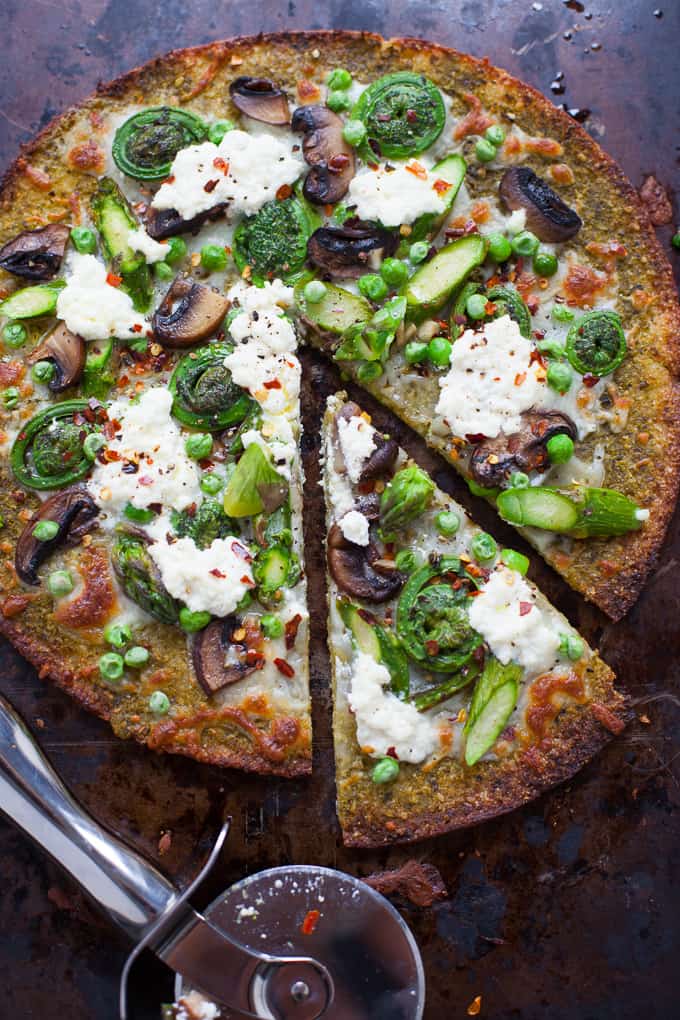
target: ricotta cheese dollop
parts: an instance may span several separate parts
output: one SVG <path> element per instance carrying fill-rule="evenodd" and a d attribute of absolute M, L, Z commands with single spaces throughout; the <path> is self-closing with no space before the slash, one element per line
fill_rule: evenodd
<path fill-rule="evenodd" d="M 134 252 L 140 252 L 144 257 L 147 263 L 151 264 L 164 260 L 169 250 L 167 242 L 163 243 L 157 241 L 150 236 L 144 228 L 140 226 L 130 232 L 128 236 L 128 243 Z"/>
<path fill-rule="evenodd" d="M 197 464 L 186 455 L 183 436 L 171 415 L 172 395 L 164 386 L 148 388 L 135 402 L 125 399 L 115 400 L 108 408 L 109 421 L 118 423 L 119 428 L 106 447 L 118 458 L 102 463 L 96 460 L 87 488 L 98 506 L 110 513 L 120 513 L 128 502 L 141 509 L 155 503 L 181 510 L 193 503 L 202 501 Z M 130 465 L 136 466 L 137 471 L 131 471 Z"/>
<path fill-rule="evenodd" d="M 350 480 L 355 483 L 359 480 L 364 463 L 376 448 L 376 443 L 374 437 L 375 430 L 365 418 L 356 415 L 347 420 L 341 417 L 338 421 L 338 434 L 342 456 Z"/>
<path fill-rule="evenodd" d="M 254 586 L 248 549 L 233 537 L 217 539 L 206 549 L 198 549 L 191 538 L 185 537 L 169 544 L 165 541 L 155 542 L 149 546 L 149 553 L 159 569 L 163 583 L 172 596 L 182 601 L 193 612 L 209 611 L 214 616 L 223 617 L 234 611 L 246 592 Z"/>
<path fill-rule="evenodd" d="M 185 219 L 190 219 L 202 212 L 222 203 L 228 203 L 231 213 L 238 212 L 248 215 L 255 213 L 268 201 L 275 198 L 276 192 L 282 185 L 295 183 L 305 167 L 301 154 L 293 151 L 294 136 L 275 137 L 271 134 L 252 134 L 236 129 L 226 133 L 219 145 L 209 142 L 186 147 L 178 152 L 173 161 L 169 178 L 158 190 L 152 201 L 152 207 L 159 209 L 175 209 Z"/>
<path fill-rule="evenodd" d="M 340 528 L 344 537 L 349 541 L 360 546 L 369 546 L 369 522 L 367 517 L 359 511 L 354 509 L 346 512 L 339 522 Z"/>
<path fill-rule="evenodd" d="M 472 626 L 484 639 L 495 656 L 505 665 L 512 661 L 525 669 L 529 674 L 537 674 L 553 668 L 557 660 L 560 641 L 558 634 L 546 621 L 545 615 L 536 604 L 534 593 L 520 573 L 501 566 L 496 569 L 471 603 L 469 617 Z"/>
<path fill-rule="evenodd" d="M 66 285 L 60 292 L 57 300 L 56 313 L 58 318 L 62 319 L 69 330 L 87 341 L 111 338 L 127 339 L 139 336 L 148 327 L 143 317 L 135 311 L 131 298 L 125 291 L 107 283 L 107 268 L 92 255 L 73 252 L 69 259 Z"/>
<path fill-rule="evenodd" d="M 351 181 L 346 201 L 348 206 L 356 208 L 356 214 L 363 220 L 377 220 L 387 227 L 413 223 L 422 214 L 440 214 L 446 210 L 446 191 L 436 173 L 429 172 L 418 162 L 413 160 L 390 169 L 384 166 L 375 171 L 368 170 L 355 176 Z M 436 187 L 443 189 L 441 195 Z"/>
<path fill-rule="evenodd" d="M 502 432 L 510 436 L 521 428 L 521 413 L 539 402 L 546 389 L 543 367 L 537 362 L 531 363 L 533 345 L 521 333 L 516 322 L 506 315 L 487 323 L 482 331 L 466 330 L 453 344 L 448 372 L 440 381 L 441 391 L 436 410 L 445 420 L 453 434 L 460 437 L 481 435 L 491 438 Z"/>
<path fill-rule="evenodd" d="M 401 762 L 420 763 L 430 757 L 440 745 L 438 728 L 428 716 L 417 711 L 413 704 L 401 700 L 385 688 L 390 684 L 390 676 L 386 667 L 364 652 L 358 652 L 353 660 L 351 685 L 348 700 L 355 717 L 358 743 L 365 752 L 377 757 L 385 756 L 388 750 L 393 748 Z"/>

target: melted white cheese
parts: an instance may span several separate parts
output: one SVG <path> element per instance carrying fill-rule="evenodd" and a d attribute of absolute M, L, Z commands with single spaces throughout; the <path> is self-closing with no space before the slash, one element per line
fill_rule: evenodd
<path fill-rule="evenodd" d="M 151 264 L 164 260 L 169 250 L 167 242 L 162 243 L 153 239 L 141 225 L 134 230 L 130 231 L 128 238 L 128 243 L 133 251 L 141 253 L 144 257 L 147 263 Z"/>
<path fill-rule="evenodd" d="M 255 213 L 269 200 L 275 198 L 277 190 L 283 185 L 294 183 L 304 170 L 305 165 L 300 154 L 293 151 L 293 146 L 300 144 L 291 133 L 277 138 L 269 134 L 255 135 L 236 129 L 226 133 L 219 145 L 207 142 L 180 150 L 173 161 L 169 178 L 160 188 L 152 200 L 152 207 L 159 209 L 175 209 L 184 219 L 190 219 L 202 212 L 222 203 L 229 203 L 230 214 L 237 212 L 247 215 Z"/>
<path fill-rule="evenodd" d="M 102 340 L 111 337 L 126 339 L 137 337 L 148 327 L 142 316 L 135 311 L 131 298 L 123 290 L 107 283 L 107 268 L 92 255 L 74 252 L 69 256 L 66 285 L 58 295 L 56 310 L 57 317 L 62 319 L 69 330 L 87 340 Z"/>
<path fill-rule="evenodd" d="M 199 550 L 191 538 L 183 537 L 169 544 L 165 541 L 159 541 L 149 545 L 149 553 L 159 569 L 163 583 L 172 596 L 184 602 L 189 609 L 195 612 L 206 611 L 218 617 L 223 617 L 234 611 L 246 592 L 254 586 L 248 550 L 236 537 L 215 539 L 207 549 Z"/>
<path fill-rule="evenodd" d="M 347 420 L 342 418 L 338 420 L 338 433 L 341 451 L 349 478 L 354 483 L 358 482 L 364 463 L 376 448 L 374 436 L 375 430 L 363 417 L 356 415 Z"/>
<path fill-rule="evenodd" d="M 376 757 L 385 756 L 389 749 L 394 749 L 400 761 L 415 763 L 422 762 L 431 756 L 439 746 L 439 730 L 431 718 L 418 712 L 413 704 L 401 700 L 385 688 L 390 684 L 390 676 L 386 667 L 364 652 L 357 652 L 352 665 L 352 677 L 348 700 L 355 717 L 358 743 L 364 752 Z"/>
<path fill-rule="evenodd" d="M 228 293 L 229 301 L 236 302 L 243 311 L 232 320 L 229 331 L 234 340 L 240 342 L 250 337 L 266 345 L 275 353 L 295 351 L 297 347 L 297 339 L 292 322 L 283 313 L 283 309 L 294 304 L 293 288 L 286 286 L 279 278 L 269 282 L 265 282 L 263 287 L 248 285 L 241 281 L 233 286 Z"/>
<path fill-rule="evenodd" d="M 557 661 L 560 639 L 556 631 L 546 623 L 546 618 L 537 605 L 534 592 L 519 572 L 500 566 L 493 572 L 478 596 L 473 599 L 469 611 L 469 618 L 472 626 L 484 639 L 495 656 L 505 665 L 511 662 L 519 664 L 530 674 L 536 674 L 550 669 Z"/>
<path fill-rule="evenodd" d="M 141 509 L 155 503 L 180 510 L 202 498 L 199 483 L 199 472 L 195 461 L 186 456 L 183 436 L 171 416 L 172 396 L 164 386 L 148 388 L 135 402 L 123 399 L 114 401 L 108 409 L 109 420 L 120 422 L 120 429 L 106 447 L 120 458 L 102 464 L 97 460 L 88 483 L 88 489 L 96 503 L 108 513 L 120 513 L 128 502 Z M 137 472 L 129 473 L 123 468 L 131 463 L 138 466 Z"/>
<path fill-rule="evenodd" d="M 446 208 L 445 196 L 440 195 L 434 187 L 439 175 L 426 170 L 423 165 L 414 160 L 389 170 L 383 166 L 376 171 L 370 169 L 356 175 L 351 182 L 346 200 L 347 206 L 356 207 L 356 214 L 362 219 L 379 221 L 386 226 L 396 226 L 413 223 L 419 216 L 430 213 L 441 214 Z"/>
<path fill-rule="evenodd" d="M 359 511 L 353 509 L 344 514 L 339 523 L 343 536 L 349 541 L 360 546 L 368 546 L 369 542 L 369 522 L 367 517 Z"/>
<path fill-rule="evenodd" d="M 450 370 L 440 381 L 441 392 L 436 410 L 446 421 L 453 435 L 462 437 L 479 434 L 494 438 L 502 431 L 509 435 L 518 431 L 521 425 L 521 413 L 534 405 L 544 394 L 546 387 L 538 378 L 544 372 L 539 363 L 530 364 L 533 346 L 520 332 L 516 322 L 506 315 L 486 323 L 481 332 L 466 330 L 453 344 L 450 360 Z"/>

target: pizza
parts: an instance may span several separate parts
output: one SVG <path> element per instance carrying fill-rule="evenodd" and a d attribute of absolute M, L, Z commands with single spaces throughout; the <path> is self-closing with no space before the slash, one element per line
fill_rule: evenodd
<path fill-rule="evenodd" d="M 215 764 L 292 776 L 312 769 L 300 412 L 301 344 L 313 345 L 386 405 L 462 472 L 474 494 L 490 501 L 580 593 L 617 619 L 634 603 L 661 545 L 678 489 L 676 348 L 679 314 L 669 270 L 635 193 L 612 162 L 577 125 L 529 88 L 486 63 L 430 44 L 348 32 L 320 32 L 234 40 L 168 54 L 120 78 L 50 124 L 8 169 L 0 196 L 0 453 L 3 571 L 0 586 L 0 629 L 38 669 L 111 724 L 118 735 Z M 408 839 L 501 812 L 576 769 L 626 715 L 607 668 L 504 558 L 475 564 L 473 526 L 427 478 L 421 552 L 358 508 L 341 533 L 334 488 L 344 470 L 327 468 L 330 562 L 365 558 L 377 541 L 383 612 L 394 614 L 415 573 L 394 564 L 447 547 L 461 565 L 442 574 L 474 616 L 498 577 L 532 607 L 518 623 L 516 652 L 506 661 L 480 624 L 469 660 L 451 669 L 450 683 L 467 682 L 417 716 L 425 730 L 453 707 L 469 714 L 420 761 L 404 759 L 398 782 L 374 782 L 375 755 L 350 702 L 352 655 L 369 655 L 349 621 L 376 615 L 345 591 L 331 568 L 331 648 L 351 672 L 337 671 L 336 739 L 343 827 L 350 843 Z M 536 743 L 523 725 L 537 680 L 519 670 L 535 621 L 544 616 L 560 639 L 544 675 L 565 677 L 572 693 L 544 682 L 546 731 Z M 466 759 L 479 684 L 518 694 L 502 729 L 482 728 L 493 737 L 474 762 Z M 398 711 L 419 712 L 412 701 L 439 687 L 395 632 L 402 677 Z M 369 488 L 348 493 L 358 504 L 398 485 L 384 464 Z M 397 744 L 377 741 L 384 773 L 400 765 Z M 461 518 L 458 535 L 441 536 L 434 520 L 441 512 Z M 401 463 L 405 456 L 387 440 L 375 440 Z"/>

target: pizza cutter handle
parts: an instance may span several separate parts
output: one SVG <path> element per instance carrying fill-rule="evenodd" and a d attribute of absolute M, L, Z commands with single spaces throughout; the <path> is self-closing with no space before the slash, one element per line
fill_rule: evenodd
<path fill-rule="evenodd" d="M 179 897 L 176 889 L 166 878 L 138 854 L 98 825 L 71 796 L 43 754 L 29 730 L 10 704 L 0 695 L 0 810 L 59 863 L 114 921 L 138 942 L 164 914 L 173 909 Z"/>

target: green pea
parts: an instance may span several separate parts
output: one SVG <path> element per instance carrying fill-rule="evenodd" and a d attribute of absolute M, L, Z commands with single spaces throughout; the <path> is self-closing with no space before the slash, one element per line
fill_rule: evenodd
<path fill-rule="evenodd" d="M 383 262 L 380 268 L 380 273 L 385 282 L 389 285 L 396 288 L 405 283 L 409 275 L 408 266 L 404 261 L 394 258 L 386 258 Z"/>
<path fill-rule="evenodd" d="M 509 568 L 518 572 L 523 575 L 526 575 L 530 564 L 528 557 L 512 549 L 503 549 L 501 552 L 501 561 Z"/>
<path fill-rule="evenodd" d="M 671 242 L 672 246 L 676 248 L 676 249 L 680 249 L 680 232 L 678 232 L 673 235 Z"/>
<path fill-rule="evenodd" d="M 209 495 L 214 495 L 220 491 L 224 486 L 224 480 L 218 475 L 211 472 L 202 476 L 200 483 L 200 487 L 203 492 Z"/>
<path fill-rule="evenodd" d="M 534 255 L 533 262 L 533 269 L 540 277 L 551 277 L 557 272 L 558 266 L 558 258 L 552 253 L 539 251 Z"/>
<path fill-rule="evenodd" d="M 490 534 L 483 532 L 479 532 L 474 537 L 471 543 L 471 550 L 472 554 L 476 560 L 481 563 L 489 563 L 496 557 L 498 549 L 497 544 Z"/>
<path fill-rule="evenodd" d="M 399 764 L 393 757 L 385 757 L 380 759 L 373 769 L 371 774 L 371 778 L 374 783 L 381 785 L 394 781 L 398 777 L 399 771 Z"/>
<path fill-rule="evenodd" d="M 370 273 L 363 276 L 359 279 L 358 286 L 360 293 L 372 301 L 377 302 L 382 300 L 388 294 L 388 288 L 386 283 L 382 277 L 377 274 Z"/>
<path fill-rule="evenodd" d="M 539 239 L 531 231 L 523 230 L 512 239 L 511 246 L 515 253 L 522 256 L 533 256 L 536 252 L 539 246 Z"/>
<path fill-rule="evenodd" d="M 489 254 L 494 261 L 499 264 L 508 260 L 512 253 L 512 248 L 509 240 L 502 233 L 494 233 L 488 236 L 488 250 Z"/>
<path fill-rule="evenodd" d="M 412 550 L 403 549 L 398 552 L 395 557 L 395 566 L 400 572 L 409 573 L 413 571 L 417 565 L 417 558 L 415 554 Z"/>
<path fill-rule="evenodd" d="M 208 130 L 208 137 L 209 141 L 216 145 L 220 144 L 226 134 L 230 131 L 234 129 L 235 125 L 231 120 L 219 120 L 212 124 L 211 124 Z"/>
<path fill-rule="evenodd" d="M 170 701 L 167 695 L 162 690 L 154 690 L 149 698 L 149 709 L 153 714 L 164 715 L 169 711 L 170 705 Z"/>
<path fill-rule="evenodd" d="M 105 438 L 99 433 L 89 433 L 85 438 L 83 442 L 83 452 L 87 459 L 94 461 L 96 458 L 97 453 L 105 444 Z"/>
<path fill-rule="evenodd" d="M 350 72 L 343 68 L 335 68 L 329 75 L 327 79 L 328 88 L 332 90 L 346 90 L 351 87 L 353 79 Z"/>
<path fill-rule="evenodd" d="M 354 119 L 350 119 L 345 124 L 342 132 L 344 140 L 350 145 L 357 147 L 361 145 L 365 142 L 367 135 L 367 128 L 361 120 Z"/>
<path fill-rule="evenodd" d="M 124 661 L 126 665 L 132 668 L 138 668 L 145 664 L 149 658 L 149 653 L 148 649 L 142 646 L 135 645 L 128 649 L 124 655 Z"/>
<path fill-rule="evenodd" d="M 352 105 L 352 101 L 345 91 L 339 90 L 333 90 L 328 93 L 326 101 L 327 107 L 334 112 L 338 113 L 346 111 L 350 109 Z"/>
<path fill-rule="evenodd" d="M 227 254 L 223 246 L 215 244 L 206 244 L 201 248 L 200 257 L 202 266 L 209 271 L 221 271 L 225 269 L 227 262 Z"/>
<path fill-rule="evenodd" d="M 154 274 L 159 281 L 166 282 L 173 278 L 174 272 L 170 265 L 164 261 L 155 263 L 154 268 Z"/>
<path fill-rule="evenodd" d="M 34 382 L 44 385 L 48 384 L 54 376 L 56 370 L 53 362 L 48 360 L 36 362 L 32 367 L 31 372 L 31 376 Z"/>
<path fill-rule="evenodd" d="M 576 315 L 568 308 L 560 304 L 555 304 L 552 309 L 551 315 L 554 320 L 558 322 L 572 322 Z"/>
<path fill-rule="evenodd" d="M 419 264 L 427 257 L 430 247 L 426 241 L 417 241 L 410 246 L 408 256 L 411 263 L 415 264 Z"/>
<path fill-rule="evenodd" d="M 449 365 L 452 348 L 451 342 L 446 337 L 435 337 L 428 343 L 427 354 L 428 359 L 435 365 L 439 367 L 444 367 Z"/>
<path fill-rule="evenodd" d="M 17 407 L 19 403 L 20 393 L 19 388 L 13 386 L 3 390 L 3 403 L 7 409 L 11 410 Z"/>
<path fill-rule="evenodd" d="M 573 373 L 571 368 L 568 364 L 561 362 L 551 362 L 548 367 L 547 376 L 547 382 L 550 387 L 560 393 L 564 393 L 568 391 L 572 383 Z"/>
<path fill-rule="evenodd" d="M 260 626 L 262 631 L 267 638 L 274 639 L 280 638 L 284 632 L 284 626 L 279 617 L 273 614 L 264 614 L 260 620 Z"/>
<path fill-rule="evenodd" d="M 450 537 L 455 535 L 459 529 L 460 525 L 460 519 L 459 514 L 454 511 L 440 511 L 435 518 L 435 525 L 440 534 L 446 537 Z"/>
<path fill-rule="evenodd" d="M 474 320 L 480 320 L 486 316 L 486 310 L 487 300 L 485 296 L 481 294 L 471 294 L 466 301 L 466 312 L 469 317 Z"/>
<path fill-rule="evenodd" d="M 496 146 L 486 139 L 484 138 L 480 138 L 475 145 L 475 155 L 480 162 L 485 163 L 492 161 L 496 156 Z"/>
<path fill-rule="evenodd" d="M 520 471 L 515 471 L 510 475 L 509 480 L 510 486 L 513 488 L 528 488 L 530 484 L 530 480 L 528 474 Z"/>
<path fill-rule="evenodd" d="M 187 245 L 183 238 L 176 236 L 168 239 L 167 244 L 168 250 L 164 260 L 169 264 L 173 265 L 183 259 L 187 252 Z"/>
<path fill-rule="evenodd" d="M 131 639 L 131 628 L 125 624 L 108 624 L 104 629 L 104 638 L 106 642 L 117 648 L 123 648 Z"/>
<path fill-rule="evenodd" d="M 22 323 L 16 322 L 11 322 L 6 324 L 2 332 L 3 340 L 9 347 L 16 348 L 20 347 L 25 343 L 28 334 L 26 328 Z"/>
<path fill-rule="evenodd" d="M 134 506 L 130 503 L 127 503 L 123 511 L 124 516 L 136 523 L 146 524 L 151 522 L 155 518 L 156 514 L 151 510 L 144 508 L 139 508 Z"/>
<path fill-rule="evenodd" d="M 122 656 L 117 653 L 110 652 L 102 655 L 99 660 L 99 669 L 101 674 L 105 679 L 113 681 L 120 679 L 124 671 L 124 660 Z"/>
<path fill-rule="evenodd" d="M 313 304 L 319 303 L 323 298 L 327 291 L 327 287 L 322 281 L 316 280 L 311 280 L 304 288 L 303 294 L 306 301 Z"/>
<path fill-rule="evenodd" d="M 206 458 L 211 454 L 213 444 L 212 435 L 208 433 L 194 433 L 185 439 L 185 450 L 188 457 L 197 460 L 201 460 Z"/>
<path fill-rule="evenodd" d="M 33 536 L 40 541 L 49 541 L 55 538 L 59 531 L 59 525 L 56 521 L 48 520 L 43 520 L 37 522 L 32 532 Z"/>
<path fill-rule="evenodd" d="M 559 650 L 561 654 L 565 655 L 572 661 L 576 661 L 582 657 L 585 651 L 585 645 L 581 638 L 573 634 L 562 633 L 560 636 Z"/>
<path fill-rule="evenodd" d="M 192 611 L 185 607 L 181 607 L 179 614 L 179 622 L 181 627 L 186 631 L 190 633 L 198 632 L 206 627 L 212 618 L 210 613 L 206 611 Z"/>
<path fill-rule="evenodd" d="M 574 453 L 574 443 L 570 436 L 563 434 L 554 436 L 547 441 L 546 448 L 551 463 L 558 464 L 565 463 L 570 460 Z"/>
<path fill-rule="evenodd" d="M 67 570 L 58 570 L 49 574 L 47 581 L 47 587 L 51 594 L 57 597 L 63 596 L 68 594 L 74 589 L 74 583 L 71 573 Z"/>
<path fill-rule="evenodd" d="M 423 361 L 427 356 L 429 344 L 423 341 L 410 341 L 404 348 L 404 358 L 408 364 L 417 364 Z"/>
<path fill-rule="evenodd" d="M 565 355 L 565 349 L 556 339 L 547 339 L 539 341 L 538 340 L 537 347 L 540 352 L 558 361 L 563 359 Z"/>
<path fill-rule="evenodd" d="M 357 368 L 357 380 L 363 383 L 372 381 L 378 378 L 383 372 L 383 365 L 378 361 L 374 361 L 370 362 L 364 362 Z"/>
<path fill-rule="evenodd" d="M 506 134 L 503 128 L 500 125 L 496 124 L 491 126 L 485 131 L 484 138 L 490 142 L 493 146 L 497 148 L 502 145 L 505 140 Z"/>
<path fill-rule="evenodd" d="M 96 250 L 96 237 L 94 231 L 86 227 L 74 227 L 71 231 L 70 236 L 73 244 L 77 251 L 82 254 L 93 254 Z"/>

